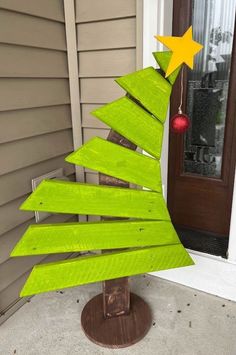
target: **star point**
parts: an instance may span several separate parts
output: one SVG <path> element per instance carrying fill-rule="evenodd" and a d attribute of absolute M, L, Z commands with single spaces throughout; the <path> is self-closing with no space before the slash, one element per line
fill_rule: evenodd
<path fill-rule="evenodd" d="M 178 67 L 184 63 L 192 69 L 193 69 L 194 57 L 203 47 L 203 45 L 193 40 L 192 35 L 192 26 L 187 30 L 182 37 L 168 36 L 154 36 L 158 40 L 171 50 L 173 53 L 165 76 L 167 77 L 175 71 Z"/>

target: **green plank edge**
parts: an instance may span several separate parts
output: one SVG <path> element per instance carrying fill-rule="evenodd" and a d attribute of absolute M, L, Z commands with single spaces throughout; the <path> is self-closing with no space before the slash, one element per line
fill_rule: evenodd
<path fill-rule="evenodd" d="M 162 52 L 154 52 L 152 53 L 155 59 L 159 65 L 162 70 L 166 73 L 168 67 L 172 54 L 172 52 L 170 51 L 164 51 Z M 166 78 L 172 85 L 174 84 L 178 76 L 181 66 L 179 66 L 175 71 Z"/>
<path fill-rule="evenodd" d="M 77 150 L 66 157 L 65 161 L 76 165 L 80 165 L 123 180 L 129 182 L 148 188 L 155 191 L 162 192 L 160 161 L 153 158 L 121 146 L 98 137 L 94 137 Z"/>
<path fill-rule="evenodd" d="M 125 248 L 163 245 L 176 244 L 180 243 L 178 236 L 171 222 L 165 221 L 155 221 L 134 220 L 130 221 L 109 221 L 78 223 L 67 223 L 39 225 L 30 225 L 22 237 L 22 238 L 17 244 L 11 254 L 12 257 L 18 256 L 48 254 L 70 252 L 105 249 L 110 249 Z"/>
<path fill-rule="evenodd" d="M 106 280 L 149 272 L 192 265 L 193 261 L 181 244 L 164 246 L 152 247 L 139 249 L 92 256 L 86 256 L 68 260 L 35 266 L 21 292 L 21 297 L 59 289 L 71 287 Z"/>
<path fill-rule="evenodd" d="M 40 211 L 56 213 L 81 214 L 90 215 L 125 217 L 131 217 L 145 219 L 170 220 L 170 218 L 164 199 L 161 193 L 151 191 L 139 190 L 127 188 L 120 188 L 108 186 L 104 186 L 56 180 L 44 180 L 38 187 L 24 202 L 20 208 L 21 210 Z"/>
<path fill-rule="evenodd" d="M 171 84 L 159 73 L 152 67 L 147 68 L 143 69 L 116 79 L 116 82 L 124 89 L 133 97 L 137 100 L 150 112 L 163 123 L 165 122 L 169 103 L 170 96 L 172 88 Z"/>
<path fill-rule="evenodd" d="M 127 97 L 123 97 L 91 112 L 91 114 L 120 134 L 156 158 L 160 158 L 161 154 L 163 135 L 163 124 L 129 98 Z"/>

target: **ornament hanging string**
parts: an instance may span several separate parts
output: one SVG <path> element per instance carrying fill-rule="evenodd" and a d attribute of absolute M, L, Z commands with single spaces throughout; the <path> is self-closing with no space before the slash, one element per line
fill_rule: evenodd
<path fill-rule="evenodd" d="M 178 108 L 178 113 L 180 114 L 184 113 L 182 112 L 183 96 L 183 73 L 184 75 L 183 69 L 184 69 L 182 65 L 181 72 L 181 87 L 180 100 L 180 104 Z"/>
<path fill-rule="evenodd" d="M 178 113 L 172 117 L 170 124 L 170 129 L 171 127 L 172 132 L 180 134 L 186 132 L 188 129 L 190 125 L 190 121 L 189 117 L 185 114 L 184 115 L 182 109 L 183 101 L 184 81 L 184 70 L 182 66 L 181 73 L 181 80 L 180 87 L 181 85 L 180 92 L 180 104 L 178 108 Z"/>

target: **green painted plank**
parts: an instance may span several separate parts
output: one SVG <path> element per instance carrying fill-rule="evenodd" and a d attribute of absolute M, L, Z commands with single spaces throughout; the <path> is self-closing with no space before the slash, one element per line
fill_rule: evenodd
<path fill-rule="evenodd" d="M 21 206 L 20 210 L 41 211 L 59 213 L 98 215 L 122 217 L 130 217 L 146 219 L 170 220 L 169 214 L 165 202 L 161 193 L 149 191 L 126 188 L 120 188 L 108 186 L 103 186 L 64 181 L 44 180 L 38 187 L 26 200 Z"/>
<path fill-rule="evenodd" d="M 65 160 L 76 165 L 80 165 L 123 180 L 132 183 L 145 187 L 155 191 L 162 192 L 162 188 L 160 164 L 159 160 L 153 158 L 121 146 L 98 137 L 94 137 L 76 151 L 67 156 Z"/>
<path fill-rule="evenodd" d="M 150 112 L 157 118 L 162 122 L 165 122 L 167 113 L 172 86 L 170 84 L 165 78 L 152 67 L 147 68 L 143 69 L 116 79 L 116 82 L 123 88 L 132 96 L 136 99 Z"/>
<path fill-rule="evenodd" d="M 171 222 L 165 221 L 152 221 L 135 220 L 131 221 L 110 221 L 79 223 L 70 223 L 38 225 L 32 225 L 27 229 L 22 238 L 17 244 L 11 254 L 11 256 L 19 256 L 71 252 L 93 250 L 138 247 L 161 245 L 176 244 L 180 243 L 178 236 Z"/>
<path fill-rule="evenodd" d="M 172 54 L 172 52 L 170 51 L 165 51 L 161 52 L 153 52 L 153 55 L 155 59 L 159 65 L 162 70 L 166 73 Z M 167 80 L 173 85 L 175 82 L 179 73 L 181 66 L 175 70 L 172 74 L 167 77 Z"/>
<path fill-rule="evenodd" d="M 158 120 L 156 120 L 153 116 L 143 109 L 132 100 L 127 97 L 123 97 L 119 99 L 93 111 L 92 114 L 114 130 L 156 158 L 160 158 L 161 154 L 163 135 L 163 124 Z"/>
<path fill-rule="evenodd" d="M 181 244 L 175 245 L 152 247 L 128 251 L 124 251 L 107 254 L 92 256 L 86 256 L 68 260 L 35 266 L 21 292 L 21 297 L 59 289 L 71 287 L 106 280 L 122 277 L 178 267 L 192 265 L 193 261 Z"/>

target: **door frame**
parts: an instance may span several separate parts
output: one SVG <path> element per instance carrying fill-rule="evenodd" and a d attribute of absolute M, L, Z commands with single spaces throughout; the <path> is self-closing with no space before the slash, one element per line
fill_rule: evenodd
<path fill-rule="evenodd" d="M 232 209 L 231 214 L 228 254 L 228 258 L 217 257 L 204 253 L 188 250 L 197 265 L 186 268 L 174 269 L 151 274 L 156 276 L 207 292 L 218 296 L 236 301 L 235 283 L 236 275 L 236 174 L 235 174 Z M 143 0 L 143 57 L 142 59 L 144 68 L 151 65 L 157 67 L 151 53 L 153 51 L 163 50 L 163 45 L 154 39 L 154 34 L 165 35 L 171 35 L 172 31 L 172 24 L 173 0 Z M 169 131 L 169 120 L 166 120 L 161 163 L 164 195 L 166 200 L 167 193 L 168 153 L 169 145 L 168 133 Z"/>

